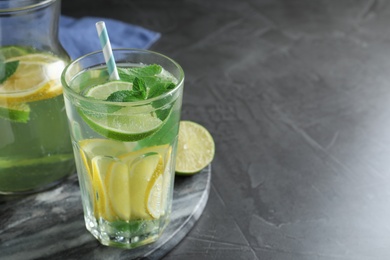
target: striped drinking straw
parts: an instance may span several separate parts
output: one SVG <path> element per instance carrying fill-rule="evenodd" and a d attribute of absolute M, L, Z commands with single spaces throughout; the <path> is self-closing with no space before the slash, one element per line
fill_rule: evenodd
<path fill-rule="evenodd" d="M 105 24 L 103 21 L 100 21 L 96 23 L 96 27 L 99 37 L 104 56 L 106 64 L 108 69 L 110 80 L 120 80 L 116 65 L 110 42 Z"/>

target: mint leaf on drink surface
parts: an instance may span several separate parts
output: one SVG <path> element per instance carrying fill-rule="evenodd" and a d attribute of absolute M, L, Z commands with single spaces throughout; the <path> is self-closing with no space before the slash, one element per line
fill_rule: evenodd
<path fill-rule="evenodd" d="M 19 64 L 19 61 L 15 61 L 7 62 L 0 61 L 0 84 L 1 84 L 7 79 L 14 74 Z"/>
<path fill-rule="evenodd" d="M 118 68 L 118 73 L 122 81 L 132 82 L 134 90 L 141 91 L 143 99 L 149 99 L 160 95 L 167 92 L 172 89 L 176 86 L 170 79 L 163 77 L 158 76 L 163 70 L 160 65 L 152 64 L 154 65 L 150 65 L 142 67 L 122 68 Z"/>
<path fill-rule="evenodd" d="M 146 99 L 147 97 L 147 89 L 144 80 L 141 79 L 137 77 L 133 80 L 133 91 L 137 93 L 137 95 L 143 99 Z"/>
<path fill-rule="evenodd" d="M 124 102 L 135 101 L 140 100 L 134 95 L 133 91 L 129 90 L 121 90 L 111 93 L 110 95 L 106 100 L 106 101 L 115 102 Z"/>
<path fill-rule="evenodd" d="M 118 73 L 120 78 L 125 81 L 132 82 L 136 76 L 144 79 L 146 77 L 153 77 L 158 74 L 162 72 L 162 67 L 158 65 L 154 64 L 142 67 L 122 68 L 118 68 Z"/>
<path fill-rule="evenodd" d="M 130 90 L 122 90 L 111 93 L 106 100 L 106 101 L 115 102 L 127 102 L 143 100 L 147 98 L 147 90 L 145 84 L 143 80 L 136 77 L 133 82 L 133 88 Z"/>
<path fill-rule="evenodd" d="M 170 82 L 166 81 L 168 82 L 157 82 L 153 85 L 150 87 L 149 91 L 148 98 L 151 98 L 156 97 L 163 94 L 168 91 L 175 88 L 176 85 L 174 83 Z"/>

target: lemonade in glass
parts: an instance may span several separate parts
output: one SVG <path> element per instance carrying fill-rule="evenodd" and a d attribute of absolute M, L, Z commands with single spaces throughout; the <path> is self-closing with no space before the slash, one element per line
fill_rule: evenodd
<path fill-rule="evenodd" d="M 175 162 L 184 75 L 180 66 L 170 58 L 154 52 L 132 49 L 114 50 L 119 73 L 120 80 L 110 81 L 102 52 L 91 53 L 72 62 L 63 72 L 62 79 L 66 108 L 75 156 L 87 229 L 103 244 L 127 248 L 131 248 L 150 243 L 157 240 L 168 223 L 171 210 Z"/>

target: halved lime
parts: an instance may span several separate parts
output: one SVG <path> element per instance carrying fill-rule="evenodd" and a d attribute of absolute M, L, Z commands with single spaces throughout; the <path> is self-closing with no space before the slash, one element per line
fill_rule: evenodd
<path fill-rule="evenodd" d="M 95 131 L 101 135 L 111 139 L 129 142 L 133 141 L 137 141 L 143 139 L 157 131 L 161 126 L 163 122 L 156 116 L 152 114 L 147 114 L 129 115 L 117 114 L 121 112 L 120 111 L 109 114 L 104 115 L 96 113 L 96 117 L 90 114 L 82 113 L 81 115 L 86 123 Z"/>
<path fill-rule="evenodd" d="M 196 123 L 189 121 L 181 121 L 180 123 L 178 145 L 177 149 L 176 166 L 175 170 L 177 175 L 191 175 L 200 171 L 213 161 L 215 150 L 215 146 L 214 141 L 210 133 L 202 126 Z"/>
<path fill-rule="evenodd" d="M 112 106 L 104 104 L 97 104 L 95 108 L 90 105 L 92 104 L 82 103 L 79 113 L 86 123 L 95 131 L 101 135 L 115 140 L 126 141 L 137 141 L 143 139 L 157 131 L 163 125 L 163 121 L 156 115 L 152 106 L 148 105 L 133 107 L 119 106 L 117 103 Z M 111 93 L 121 90 L 131 89 L 132 83 L 117 81 L 116 81 L 96 86 L 86 91 L 85 96 L 101 100 L 105 100 Z"/>
<path fill-rule="evenodd" d="M 11 103 L 9 104 L 5 102 L 0 102 L 0 118 L 2 118 L 15 122 L 26 123 L 29 119 L 30 111 L 30 106 L 24 103 Z"/>

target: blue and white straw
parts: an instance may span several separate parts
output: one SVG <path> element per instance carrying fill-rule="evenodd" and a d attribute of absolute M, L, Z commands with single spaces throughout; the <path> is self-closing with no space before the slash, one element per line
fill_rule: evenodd
<path fill-rule="evenodd" d="M 120 79 L 118 73 L 115 61 L 107 31 L 104 21 L 100 21 L 96 23 L 96 27 L 99 37 L 104 56 L 107 66 L 109 74 L 111 80 L 118 80 Z"/>

